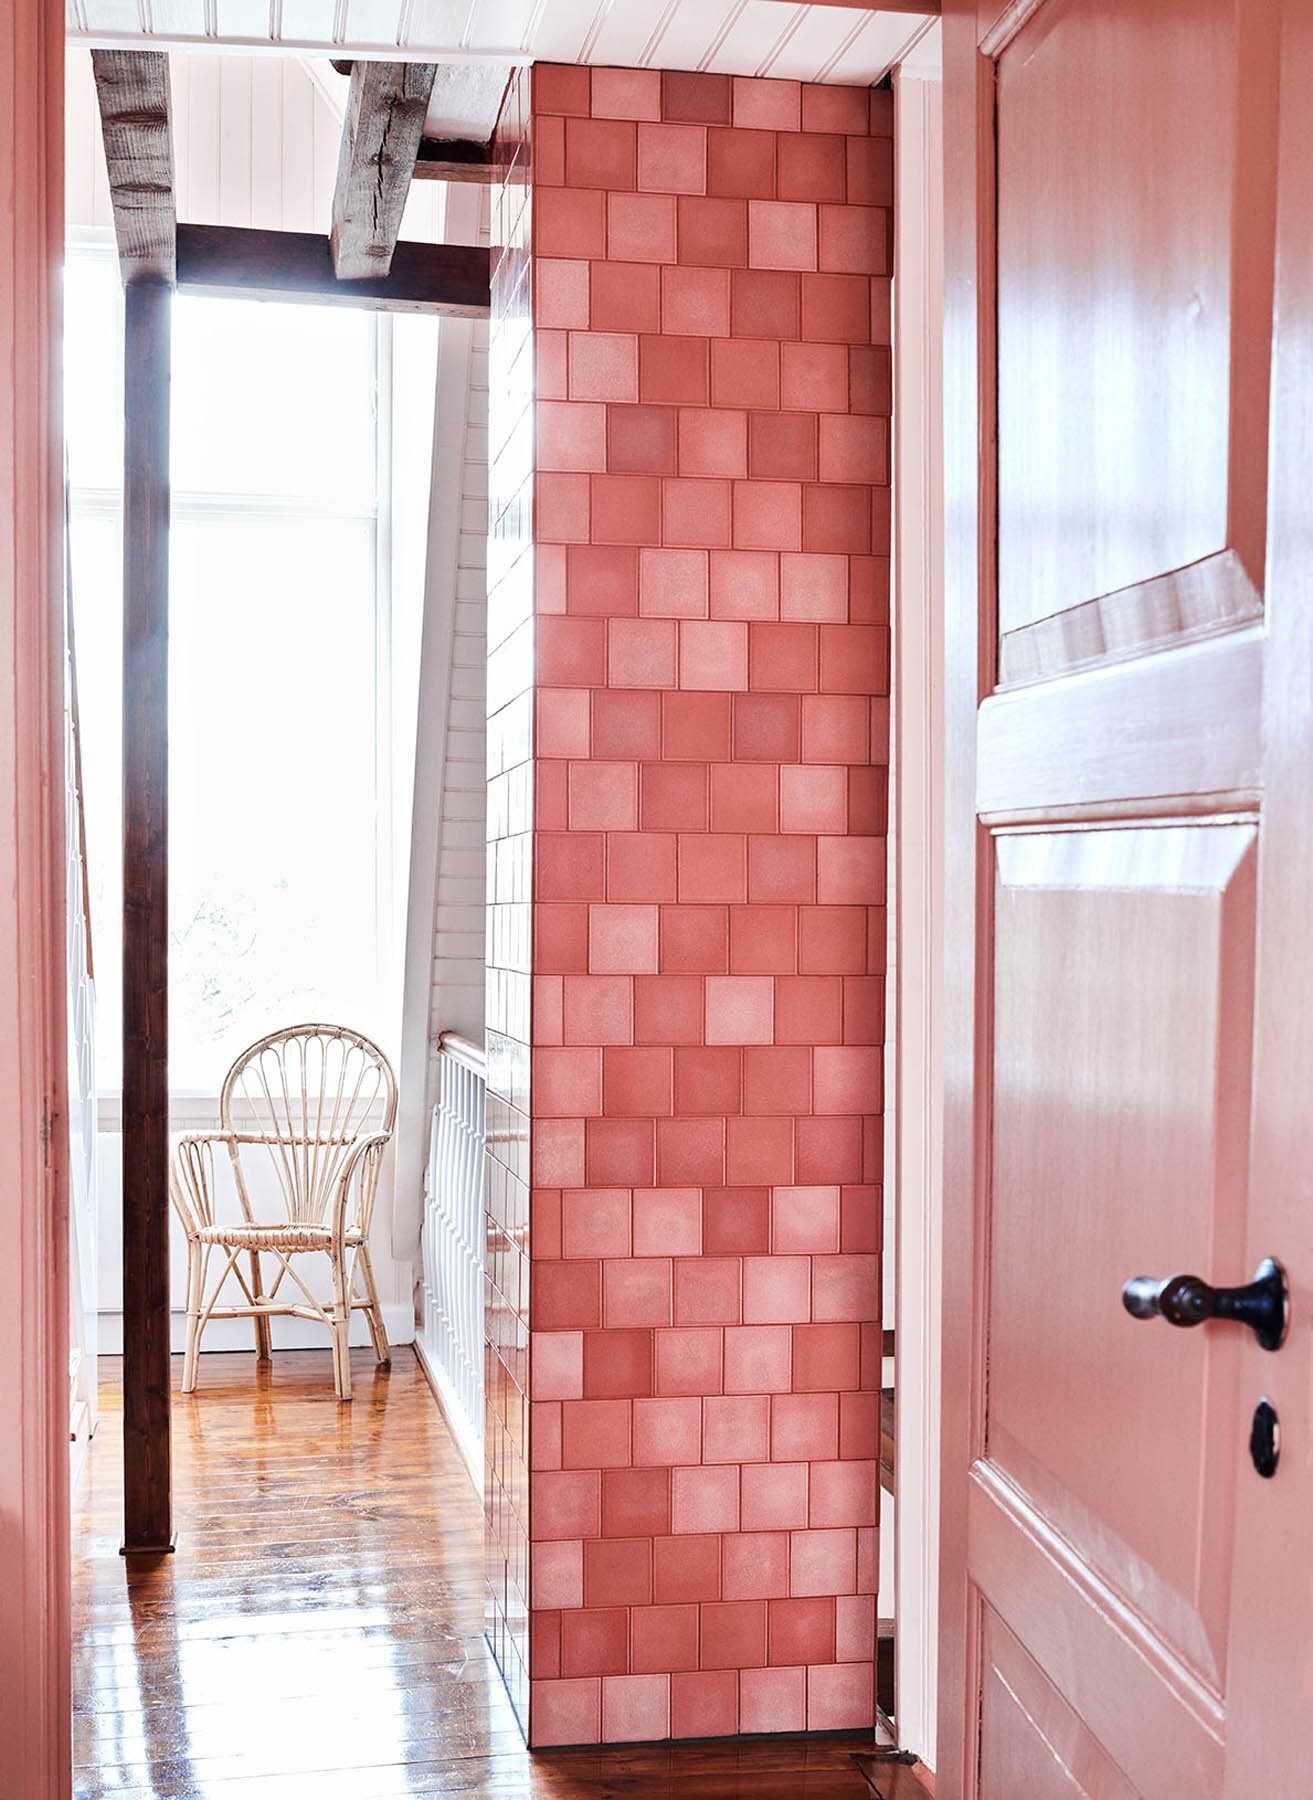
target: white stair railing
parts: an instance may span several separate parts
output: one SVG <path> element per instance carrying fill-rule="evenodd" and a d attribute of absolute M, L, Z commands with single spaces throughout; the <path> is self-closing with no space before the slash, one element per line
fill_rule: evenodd
<path fill-rule="evenodd" d="M 481 1486 L 483 1454 L 483 1331 L 485 1060 L 483 1049 L 449 1031 L 439 1038 L 437 1103 L 432 1116 L 421 1235 L 422 1271 L 417 1348 L 440 1398 L 450 1426 L 477 1485 Z"/>

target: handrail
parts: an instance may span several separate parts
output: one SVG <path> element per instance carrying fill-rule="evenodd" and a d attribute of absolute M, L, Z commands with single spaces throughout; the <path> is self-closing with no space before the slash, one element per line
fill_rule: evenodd
<path fill-rule="evenodd" d="M 451 1056 L 453 1060 L 481 1078 L 486 1078 L 486 1054 L 484 1048 L 457 1032 L 449 1030 L 439 1033 L 438 1046 L 441 1053 Z"/>

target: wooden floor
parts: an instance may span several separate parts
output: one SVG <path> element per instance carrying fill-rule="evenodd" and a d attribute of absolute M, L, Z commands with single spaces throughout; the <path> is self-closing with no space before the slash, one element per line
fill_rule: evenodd
<path fill-rule="evenodd" d="M 854 1756 L 870 1750 L 870 1738 L 764 1739 L 529 1755 L 482 1637 L 482 1526 L 473 1491 L 411 1351 L 400 1350 L 391 1371 L 376 1371 L 368 1352 L 353 1353 L 354 1404 L 334 1400 L 329 1353 L 282 1353 L 260 1368 L 252 1355 L 206 1354 L 195 1396 L 174 1395 L 176 1554 L 148 1564 L 121 1559 L 121 1415 L 118 1362 L 102 1362 L 102 1419 L 77 1504 L 74 1574 L 75 1795 L 142 1800 L 396 1800 L 402 1796 L 674 1800 L 873 1800 L 903 1800 L 909 1772 L 876 1765 L 865 1780 Z"/>

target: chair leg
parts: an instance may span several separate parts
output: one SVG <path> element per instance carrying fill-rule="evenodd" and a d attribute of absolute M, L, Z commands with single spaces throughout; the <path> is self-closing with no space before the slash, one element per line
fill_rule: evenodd
<path fill-rule="evenodd" d="M 271 1361 L 271 1324 L 268 1315 L 257 1314 L 254 1319 L 257 1361 Z M 262 1275 L 260 1254 L 257 1250 L 250 1253 L 251 1285 L 253 1298 L 258 1301 L 262 1296 Z"/>
<path fill-rule="evenodd" d="M 352 1397 L 349 1351 L 349 1332 L 351 1312 L 350 1295 L 344 1257 L 333 1250 L 330 1254 L 333 1284 L 333 1316 L 332 1325 L 334 1356 L 335 1388 L 340 1401 L 349 1401 Z"/>
<path fill-rule="evenodd" d="M 357 1265 L 361 1273 L 366 1302 L 365 1311 L 377 1364 L 384 1367 L 391 1366 L 390 1349 L 368 1248 L 362 1244 L 357 1253 Z"/>
<path fill-rule="evenodd" d="M 188 1247 L 187 1297 L 187 1324 L 182 1387 L 184 1393 L 193 1393 L 197 1382 L 199 1347 L 201 1333 L 200 1318 L 202 1307 L 202 1252 L 200 1244 L 189 1240 Z"/>

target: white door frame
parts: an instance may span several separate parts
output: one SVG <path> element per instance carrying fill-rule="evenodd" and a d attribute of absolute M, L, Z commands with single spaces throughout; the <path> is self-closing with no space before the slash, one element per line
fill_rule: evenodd
<path fill-rule="evenodd" d="M 0 1636 L 0 1792 L 30 1800 L 61 1800 L 70 1790 L 69 1446 L 66 976 L 63 732 L 63 485 L 59 298 L 63 224 L 63 9 L 57 0 L 12 0 L 0 12 L 0 365 L 0 827 L 0 1244 L 0 1584 L 6 1617 Z"/>
<path fill-rule="evenodd" d="M 936 31 L 895 74 L 895 485 L 896 533 L 894 679 L 897 986 L 893 1054 L 896 1149 L 896 1501 L 895 1511 L 896 1718 L 900 1745 L 935 1767 L 938 1646 L 940 1306 L 942 1197 L 943 593 L 942 380 L 942 87 Z"/>

